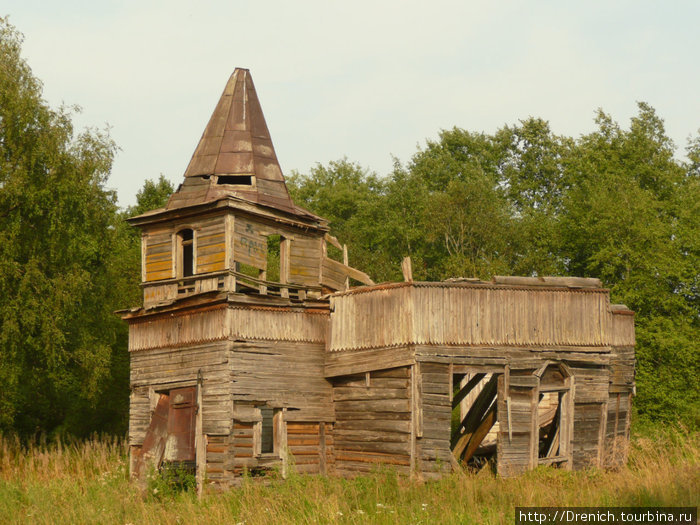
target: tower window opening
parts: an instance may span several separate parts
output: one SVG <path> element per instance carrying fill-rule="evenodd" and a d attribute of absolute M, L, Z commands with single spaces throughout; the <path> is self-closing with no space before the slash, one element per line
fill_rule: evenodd
<path fill-rule="evenodd" d="M 252 175 L 219 175 L 217 179 L 217 184 L 243 185 L 252 186 Z"/>
<path fill-rule="evenodd" d="M 270 407 L 261 407 L 260 409 L 262 418 L 261 431 L 261 448 L 260 452 L 263 454 L 269 454 L 274 452 L 274 427 L 273 423 L 274 419 L 274 410 Z"/>
<path fill-rule="evenodd" d="M 179 263 L 180 275 L 183 277 L 188 277 L 194 275 L 194 233 L 192 229 L 186 229 L 180 231 L 178 234 L 180 262 Z"/>

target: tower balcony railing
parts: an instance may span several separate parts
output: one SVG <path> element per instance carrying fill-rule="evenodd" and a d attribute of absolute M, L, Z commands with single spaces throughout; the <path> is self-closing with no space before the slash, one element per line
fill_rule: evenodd
<path fill-rule="evenodd" d="M 304 285 L 295 283 L 280 283 L 251 276 L 237 270 L 223 270 L 184 277 L 165 279 L 149 282 L 144 282 L 140 285 L 144 291 L 144 306 L 148 308 L 171 302 L 177 299 L 197 294 L 215 291 L 221 291 L 304 300 L 309 296 L 316 297 L 320 296 L 322 291 L 321 286 Z"/>

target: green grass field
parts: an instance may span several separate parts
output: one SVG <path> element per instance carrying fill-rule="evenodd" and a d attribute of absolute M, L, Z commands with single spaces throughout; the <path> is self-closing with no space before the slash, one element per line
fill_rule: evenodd
<path fill-rule="evenodd" d="M 218 494 L 207 494 L 200 500 L 190 491 L 172 491 L 162 483 L 153 484 L 144 494 L 128 481 L 126 447 L 119 440 L 99 439 L 76 443 L 22 448 L 12 439 L 0 438 L 0 523 L 78 524 L 83 523 L 116 524 L 143 524 L 226 523 L 230 524 L 337 523 L 426 524 L 513 523 L 515 506 L 697 506 L 700 492 L 699 434 L 676 431 L 653 437 L 637 436 L 633 437 L 628 465 L 620 471 L 593 470 L 574 472 L 541 468 L 515 479 L 500 479 L 485 470 L 477 474 L 455 474 L 438 482 L 413 482 L 388 470 L 379 470 L 372 475 L 349 480 L 330 477 L 292 475 L 288 480 L 264 484 L 247 478 L 241 488 Z"/>

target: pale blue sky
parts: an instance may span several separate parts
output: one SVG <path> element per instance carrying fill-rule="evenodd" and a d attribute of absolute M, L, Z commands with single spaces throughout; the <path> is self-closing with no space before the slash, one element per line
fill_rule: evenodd
<path fill-rule="evenodd" d="M 75 120 L 79 127 L 111 125 L 111 133 L 121 150 L 116 158 L 109 186 L 117 189 L 121 205 L 131 205 L 144 180 L 162 174 L 178 184 L 230 73 L 238 66 L 250 68 L 283 171 L 306 171 L 317 162 L 325 163 L 346 156 L 383 176 L 390 171 L 393 155 L 406 162 L 426 139 L 435 138 L 439 130 L 454 126 L 487 133 L 532 115 L 548 120 L 555 133 L 577 136 L 592 130 L 595 111 L 600 106 L 626 128 L 639 100 L 649 102 L 665 120 L 668 133 L 681 149 L 700 126 L 700 3 L 696 1 L 506 1 L 502 2 L 332 1 L 159 1 L 5 0 L 0 10 L 25 35 L 24 56 L 44 85 L 44 95 L 51 105 L 79 104 L 84 110 Z"/>

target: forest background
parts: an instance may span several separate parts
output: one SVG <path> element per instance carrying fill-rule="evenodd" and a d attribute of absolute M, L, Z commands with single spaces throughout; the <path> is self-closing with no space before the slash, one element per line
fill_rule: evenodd
<path fill-rule="evenodd" d="M 286 181 L 294 202 L 330 220 L 333 234 L 349 246 L 350 264 L 368 273 L 376 282 L 401 280 L 400 261 L 411 255 L 415 280 L 502 275 L 569 275 L 599 278 L 611 291 L 612 301 L 625 304 L 636 312 L 637 396 L 634 401 L 636 422 L 678 422 L 695 431 L 700 423 L 700 133 L 680 149 L 667 137 L 662 119 L 649 104 L 639 103 L 637 114 L 625 129 L 600 110 L 596 118 L 596 131 L 576 138 L 553 134 L 547 122 L 533 117 L 489 134 L 453 128 L 426 142 L 409 161 L 395 160 L 392 172 L 380 177 L 346 158 L 314 167 L 307 173 L 291 172 Z M 162 206 L 174 188 L 164 177 L 145 181 L 134 207 L 119 209 L 115 192 L 107 188 L 111 165 L 118 148 L 105 130 L 75 131 L 71 120 L 77 108 L 50 108 L 43 99 L 41 83 L 21 56 L 21 36 L 7 23 L 0 20 L 0 386 L 0 433 L 15 433 L 28 439 L 43 435 L 85 436 L 98 431 L 124 436 L 128 419 L 129 369 L 126 326 L 113 311 L 140 304 L 140 234 L 125 223 L 125 218 Z"/>

